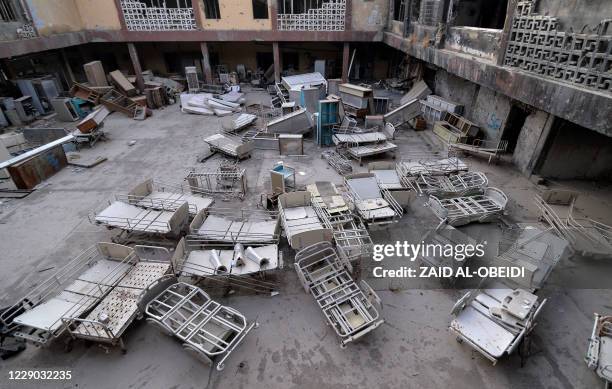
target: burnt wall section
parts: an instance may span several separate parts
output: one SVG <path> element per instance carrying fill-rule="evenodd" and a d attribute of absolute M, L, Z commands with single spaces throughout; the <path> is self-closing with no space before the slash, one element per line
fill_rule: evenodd
<path fill-rule="evenodd" d="M 610 20 L 601 22 L 593 32 L 585 33 L 559 30 L 559 23 L 557 17 L 540 15 L 535 12 L 535 0 L 518 1 L 515 14 L 513 19 L 504 60 L 504 65 L 560 81 L 570 83 L 600 91 L 612 92 L 612 36 L 609 31 Z"/>

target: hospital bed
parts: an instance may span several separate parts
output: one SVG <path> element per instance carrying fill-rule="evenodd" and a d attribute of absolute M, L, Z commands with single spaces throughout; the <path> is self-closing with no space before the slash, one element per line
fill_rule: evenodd
<path fill-rule="evenodd" d="M 13 332 L 14 336 L 39 345 L 46 345 L 51 339 L 59 337 L 67 328 L 62 321 L 62 317 L 83 317 L 101 301 L 105 298 L 110 291 L 119 283 L 139 260 L 132 249 L 126 246 L 110 243 L 99 243 L 84 251 L 76 257 L 58 269 L 55 274 L 34 287 L 26 295 L 0 314 L 0 319 L 6 332 Z"/>
<path fill-rule="evenodd" d="M 280 234 L 280 224 L 278 213 L 273 211 L 241 209 L 236 210 L 227 208 L 216 208 L 201 211 L 196 216 L 190 225 L 190 230 L 191 234 L 196 235 L 211 243 L 215 242 L 224 243 L 243 243 L 243 244 L 255 242 L 261 244 L 267 243 L 272 244 L 278 243 Z"/>
<path fill-rule="evenodd" d="M 589 342 L 587 353 L 585 359 L 588 367 L 596 372 L 598 376 L 605 380 L 604 389 L 609 389 L 612 385 L 612 316 L 602 316 L 595 313 L 592 333 Z"/>
<path fill-rule="evenodd" d="M 116 228 L 122 230 L 122 233 L 132 234 L 175 237 L 180 235 L 188 221 L 189 215 L 189 210 L 188 203 L 185 202 L 177 208 L 175 204 L 158 204 L 155 209 L 145 208 L 120 201 L 112 201 L 107 207 L 100 211 L 90 213 L 89 220 L 94 224 L 103 225 L 110 229 Z"/>
<path fill-rule="evenodd" d="M 204 142 L 208 144 L 211 151 L 215 152 L 219 152 L 235 159 L 243 159 L 249 157 L 254 147 L 253 142 L 244 142 L 241 138 L 228 134 L 215 134 L 208 137 L 204 138 Z"/>
<path fill-rule="evenodd" d="M 331 166 L 341 175 L 352 173 L 352 166 L 350 161 L 348 158 L 334 150 L 324 150 L 320 156 L 325 159 L 328 163 Z"/>
<path fill-rule="evenodd" d="M 541 218 L 545 221 L 569 242 L 574 253 L 593 258 L 597 258 L 612 259 L 612 226 L 596 221 L 586 216 L 580 217 L 576 217 L 575 204 L 579 196 L 577 192 L 562 190 L 550 190 L 545 192 L 540 196 L 536 196 L 536 204 L 540 210 Z"/>
<path fill-rule="evenodd" d="M 371 156 L 387 153 L 393 153 L 393 158 L 395 158 L 395 151 L 399 146 L 386 140 L 390 137 L 383 132 L 367 132 L 369 133 L 335 134 L 333 135 L 332 139 L 338 150 L 342 150 L 349 156 L 362 164 L 362 159 Z"/>
<path fill-rule="evenodd" d="M 306 191 L 297 191 L 281 194 L 278 198 L 278 208 L 282 226 L 285 232 L 290 246 L 294 249 L 298 250 L 312 244 L 323 241 L 331 241 L 333 237 L 332 231 L 332 227 L 325 221 L 320 220 L 313 206 L 310 192 Z"/>
<path fill-rule="evenodd" d="M 248 323 L 246 318 L 239 312 L 232 308 L 220 304 L 214 301 L 202 290 L 192 285 L 180 282 L 170 286 L 154 298 L 147 304 L 145 309 L 148 322 L 155 325 L 163 332 L 177 338 L 183 343 L 183 347 L 201 360 L 212 366 L 213 361 L 217 362 L 216 368 L 220 371 L 224 369 L 226 360 L 252 329 L 258 326 L 256 322 Z"/>
<path fill-rule="evenodd" d="M 247 180 L 244 168 L 240 168 L 234 163 L 223 163 L 218 166 L 216 170 L 210 171 L 198 172 L 190 171 L 185 179 L 189 189 L 193 193 L 203 195 L 221 195 L 227 198 L 236 197 L 242 199 L 246 195 L 247 189 Z"/>
<path fill-rule="evenodd" d="M 380 326 L 384 321 L 373 304 L 381 305 L 381 301 L 373 290 L 363 280 L 361 287 L 353 280 L 349 273 L 350 264 L 343 262 L 329 242 L 320 242 L 304 248 L 296 254 L 294 265 L 299 278 L 306 292 L 311 294 L 322 311 L 327 320 L 341 340 L 341 347 L 345 347 L 350 342 L 358 339 Z"/>
<path fill-rule="evenodd" d="M 482 193 L 487 186 L 488 180 L 483 172 L 462 172 L 447 176 L 420 174 L 414 179 L 410 181 L 415 189 L 422 195 L 432 195 L 438 198 L 458 197 L 469 196 Z"/>
<path fill-rule="evenodd" d="M 504 211 L 508 200 L 505 194 L 499 189 L 492 187 L 487 187 L 482 194 L 444 199 L 440 199 L 431 195 L 427 204 L 437 217 L 443 221 L 445 220 L 448 224 L 456 227 L 474 222 L 478 222 L 482 223 L 489 222 L 500 218 Z"/>
<path fill-rule="evenodd" d="M 168 183 L 162 181 L 151 179 L 147 179 L 134 187 L 127 194 L 117 195 L 116 200 L 129 204 L 133 204 L 142 208 L 154 209 L 177 210 L 184 202 L 188 202 L 189 214 L 194 217 L 198 212 L 208 209 L 214 202 L 213 198 L 201 196 L 190 190 L 187 186 Z"/>
<path fill-rule="evenodd" d="M 367 224 L 380 225 L 397 222 L 403 214 L 403 209 L 391 195 L 388 190 L 379 186 L 376 176 L 372 173 L 359 173 L 357 174 L 349 175 L 345 177 L 345 185 L 348 191 L 349 200 L 358 216 Z"/>
<path fill-rule="evenodd" d="M 126 351 L 122 336 L 132 322 L 143 315 L 147 299 L 157 294 L 176 281 L 173 272 L 173 264 L 171 256 L 168 250 L 162 247 L 144 246 L 134 246 L 136 261 L 127 273 L 97 305 L 90 313 L 84 316 L 68 314 L 62 317 L 62 321 L 73 339 L 82 339 L 112 346 L 119 345 L 122 351 Z"/>
<path fill-rule="evenodd" d="M 341 194 L 334 183 L 327 181 L 318 181 L 313 184 L 306 185 L 306 189 L 312 196 L 311 201 L 312 205 L 322 219 L 326 220 L 333 226 L 344 224 L 351 221 L 353 217 L 352 213 Z"/>
<path fill-rule="evenodd" d="M 441 175 L 456 174 L 456 173 L 468 170 L 468 165 L 461 160 L 455 157 L 451 157 L 445 158 L 441 156 L 426 154 L 428 155 L 415 155 L 402 159 L 398 164 L 398 170 L 403 177 L 413 177 L 423 175 Z"/>
<path fill-rule="evenodd" d="M 416 193 L 414 189 L 410 184 L 407 179 L 400 174 L 397 163 L 385 161 L 379 161 L 377 162 L 368 163 L 368 171 L 374 175 L 378 183 L 379 187 L 389 191 L 391 195 L 401 207 L 406 207 L 411 203 L 414 198 Z"/>

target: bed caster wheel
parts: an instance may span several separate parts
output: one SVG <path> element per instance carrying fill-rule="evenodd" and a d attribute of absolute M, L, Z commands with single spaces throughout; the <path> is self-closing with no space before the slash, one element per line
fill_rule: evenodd
<path fill-rule="evenodd" d="M 260 325 L 259 322 L 255 322 L 254 328 L 256 329 L 259 328 Z"/>
<path fill-rule="evenodd" d="M 460 344 L 464 343 L 463 342 L 463 339 L 459 338 L 461 337 L 456 337 L 456 341 Z"/>
<path fill-rule="evenodd" d="M 216 368 L 219 371 L 223 371 L 225 367 L 225 364 L 221 363 L 219 363 Z"/>
<path fill-rule="evenodd" d="M 342 343 L 340 346 L 341 349 L 346 349 L 347 347 L 347 345 Z"/>

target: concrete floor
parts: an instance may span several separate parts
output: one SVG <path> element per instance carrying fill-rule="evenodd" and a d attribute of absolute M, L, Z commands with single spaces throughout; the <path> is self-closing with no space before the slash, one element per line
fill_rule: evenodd
<path fill-rule="evenodd" d="M 229 359 L 223 372 L 212 369 L 185 353 L 178 341 L 162 334 L 144 322 L 137 322 L 125 334 L 127 355 L 114 348 L 107 354 L 97 346 L 78 340 L 70 353 L 63 352 L 63 339 L 57 339 L 47 350 L 30 346 L 18 356 L 1 362 L 0 388 L 38 387 L 38 383 L 8 381 L 8 371 L 20 369 L 59 369 L 72 371 L 72 381 L 40 383 L 40 387 L 119 388 L 328 388 L 361 387 L 400 388 L 596 388 L 604 385 L 593 372 L 587 369 L 583 359 L 591 329 L 593 312 L 612 313 L 612 291 L 602 289 L 563 289 L 563 279 L 541 291 L 548 300 L 534 334 L 536 352 L 522 369 L 517 355 L 504 359 L 495 366 L 464 344 L 458 344 L 448 330 L 450 308 L 463 291 L 436 289 L 413 289 L 410 285 L 373 283 L 382 299 L 385 324 L 360 341 L 340 350 L 338 340 L 309 295 L 302 290 L 291 265 L 283 270 L 281 294 L 273 297 L 238 294 L 218 299 L 261 323 Z M 92 244 L 111 239 L 111 231 L 89 224 L 87 215 L 117 193 L 125 192 L 145 178 L 152 177 L 168 181 L 181 181 L 190 169 L 199 170 L 217 165 L 218 156 L 200 164 L 196 159 L 207 150 L 202 138 L 219 130 L 219 118 L 182 114 L 176 105 L 154 112 L 154 116 L 144 121 L 133 121 L 115 112 L 104 123 L 110 140 L 83 151 L 83 155 L 106 156 L 109 160 L 91 169 L 65 168 L 25 199 L 5 201 L 0 206 L 0 306 L 5 306 L 52 273 L 49 267 L 59 266 Z M 342 178 L 320 158 L 320 151 L 308 140 L 304 157 L 282 157 L 271 151 L 255 151 L 252 158 L 240 163 L 248 170 L 250 196 L 241 203 L 217 201 L 216 206 L 253 207 L 269 184 L 269 168 L 280 159 L 297 169 L 298 186 L 326 178 L 340 184 Z M 510 199 L 507 218 L 513 222 L 537 222 L 537 213 L 532 201 L 537 187 L 508 164 L 489 165 L 475 158 L 467 158 L 473 170 L 485 171 L 492 185 L 503 189 Z M 414 238 L 414 231 L 432 227 L 436 222 L 418 199 L 410 208 L 400 224 L 371 234 L 377 243 Z M 578 205 L 603 221 L 612 221 L 612 188 L 590 183 L 566 183 L 562 185 L 586 191 Z M 430 133 L 401 130 L 396 133 L 401 155 L 416 150 L 440 147 Z M 610 274 L 611 266 L 592 263 L 588 274 Z M 584 263 L 573 261 L 567 266 L 577 275 Z M 495 223 L 484 229 L 499 229 Z M 355 171 L 366 169 L 354 164 Z"/>

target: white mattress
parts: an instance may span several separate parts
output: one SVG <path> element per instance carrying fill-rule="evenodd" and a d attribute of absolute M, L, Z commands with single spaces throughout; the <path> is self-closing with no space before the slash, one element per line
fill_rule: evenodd
<path fill-rule="evenodd" d="M 168 210 L 176 210 L 186 201 L 189 205 L 190 213 L 195 215 L 201 210 L 209 208 L 213 202 L 212 198 L 201 197 L 190 194 L 186 194 L 161 191 L 152 191 L 149 195 L 145 196 L 142 200 L 138 201 L 137 205 L 144 208 L 160 208 L 162 207 Z"/>

